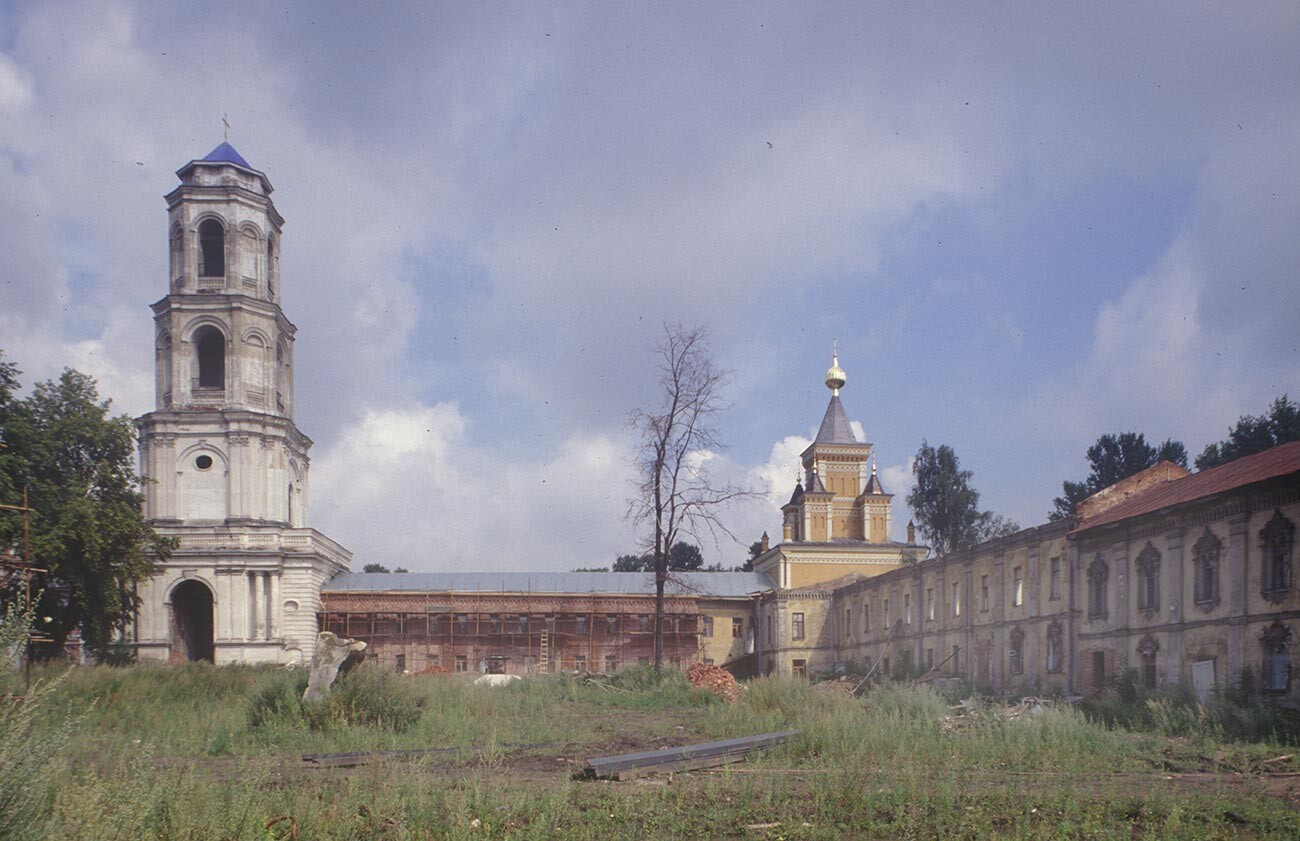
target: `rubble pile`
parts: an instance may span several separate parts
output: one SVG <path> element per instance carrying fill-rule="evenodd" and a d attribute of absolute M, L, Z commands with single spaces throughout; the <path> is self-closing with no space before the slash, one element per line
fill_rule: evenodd
<path fill-rule="evenodd" d="M 692 685 L 706 690 L 728 701 L 735 701 L 740 695 L 741 687 L 730 673 L 716 666 L 697 663 L 690 666 L 686 672 L 687 678 Z"/>
<path fill-rule="evenodd" d="M 412 674 L 419 675 L 448 674 L 448 670 L 443 666 L 436 664 L 430 664 L 422 668 Z"/>
<path fill-rule="evenodd" d="M 813 692 L 824 694 L 837 694 L 852 695 L 862 678 L 858 676 L 845 675 L 838 678 L 823 681 L 813 684 L 811 688 Z"/>

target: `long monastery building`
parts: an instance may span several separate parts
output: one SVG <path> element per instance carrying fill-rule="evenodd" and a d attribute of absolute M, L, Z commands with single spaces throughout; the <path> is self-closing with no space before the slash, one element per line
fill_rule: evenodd
<path fill-rule="evenodd" d="M 857 439 L 840 395 L 848 377 L 835 358 L 824 379 L 832 394 L 815 438 L 801 456 L 801 474 L 782 512 L 782 539 L 770 546 L 766 534 L 752 573 L 675 573 L 666 599 L 665 656 L 672 664 L 714 663 L 740 674 L 807 675 L 856 663 L 907 676 L 927 671 L 963 678 L 993 693 L 1099 692 L 1120 670 L 1132 668 L 1150 688 L 1188 685 L 1203 693 L 1248 671 L 1266 697 L 1300 708 L 1295 671 L 1300 598 L 1295 582 L 1295 529 L 1300 516 L 1300 443 L 1286 444 L 1197 474 L 1165 462 L 1081 502 L 1074 518 L 1045 524 L 963 551 L 927 560 L 924 546 L 892 540 L 892 497 L 875 474 L 872 445 Z M 141 659 L 295 663 L 310 658 L 318 629 L 366 640 L 372 657 L 392 669 L 522 673 L 610 669 L 651 659 L 654 606 L 654 575 L 638 573 L 352 573 L 350 552 L 308 525 L 309 439 L 294 422 L 294 327 L 280 307 L 282 218 L 273 206 L 270 181 L 227 143 L 178 170 L 181 183 L 167 196 L 170 261 L 165 296 L 155 304 L 156 409 L 137 421 L 148 518 L 180 546 L 144 586 L 133 639 Z"/>

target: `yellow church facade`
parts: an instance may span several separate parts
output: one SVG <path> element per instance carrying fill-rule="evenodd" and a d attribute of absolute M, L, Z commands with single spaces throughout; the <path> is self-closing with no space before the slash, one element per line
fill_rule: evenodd
<path fill-rule="evenodd" d="M 833 393 L 814 440 L 801 456 L 802 473 L 787 504 L 783 506 L 782 541 L 776 546 L 768 547 L 754 560 L 754 571 L 768 575 L 780 590 L 798 590 L 851 576 L 868 577 L 878 575 L 924 556 L 926 548 L 892 540 L 892 495 L 885 490 L 875 470 L 872 444 L 859 440 L 839 396 L 847 378 L 836 353 L 824 381 Z M 915 540 L 909 526 L 909 541 Z"/>

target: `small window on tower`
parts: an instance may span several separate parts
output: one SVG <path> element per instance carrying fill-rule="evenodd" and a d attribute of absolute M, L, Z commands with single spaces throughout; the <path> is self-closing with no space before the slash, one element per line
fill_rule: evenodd
<path fill-rule="evenodd" d="M 207 219 L 199 225 L 200 256 L 199 275 L 203 277 L 221 277 L 225 275 L 224 260 L 224 230 L 219 222 L 214 219 Z"/>

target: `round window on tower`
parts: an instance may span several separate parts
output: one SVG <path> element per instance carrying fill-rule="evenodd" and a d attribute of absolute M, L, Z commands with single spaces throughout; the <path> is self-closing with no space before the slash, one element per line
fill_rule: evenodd
<path fill-rule="evenodd" d="M 205 471 L 210 469 L 213 465 L 213 459 L 208 455 L 204 454 L 198 456 L 195 460 L 195 465 L 197 469 Z"/>

